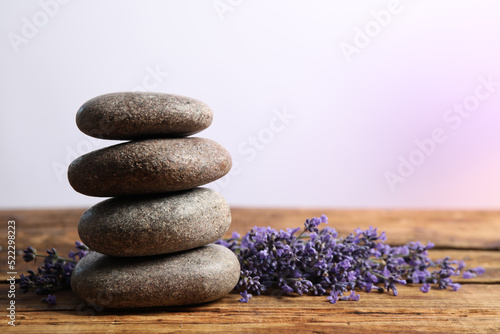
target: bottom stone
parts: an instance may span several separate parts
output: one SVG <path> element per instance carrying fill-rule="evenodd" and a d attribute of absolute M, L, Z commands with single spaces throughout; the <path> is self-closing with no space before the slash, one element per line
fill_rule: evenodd
<path fill-rule="evenodd" d="M 95 252 L 91 252 L 79 261 L 74 270 L 71 279 L 71 287 L 78 297 L 89 304 L 109 308 L 127 308 L 180 305 L 202 303 L 218 299 L 231 291 L 237 284 L 240 274 L 240 266 L 237 258 L 232 251 L 222 246 L 211 244 L 197 249 L 176 253 L 146 257 L 120 258 L 108 256 Z"/>

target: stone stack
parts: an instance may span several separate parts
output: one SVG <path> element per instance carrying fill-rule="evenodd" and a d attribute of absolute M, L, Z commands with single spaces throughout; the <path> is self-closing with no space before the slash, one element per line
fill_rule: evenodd
<path fill-rule="evenodd" d="M 77 112 L 76 121 L 80 130 L 92 137 L 130 141 L 88 153 L 72 162 L 68 170 L 69 182 L 76 191 L 89 196 L 112 197 L 97 204 L 84 213 L 78 225 L 79 237 L 92 251 L 76 265 L 71 280 L 72 289 L 80 298 L 90 304 L 112 308 L 180 305 L 206 302 L 218 299 L 232 290 L 238 282 L 240 268 L 236 256 L 226 248 L 211 243 L 220 238 L 227 230 L 231 221 L 229 205 L 221 195 L 210 189 L 197 187 L 219 179 L 231 169 L 231 157 L 223 147 L 208 139 L 187 137 L 208 127 L 212 121 L 212 111 L 207 105 L 194 99 L 170 94 L 134 92 L 106 94 L 89 100 Z"/>

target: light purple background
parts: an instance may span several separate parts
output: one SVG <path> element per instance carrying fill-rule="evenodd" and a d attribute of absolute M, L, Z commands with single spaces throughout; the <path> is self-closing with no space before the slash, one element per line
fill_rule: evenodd
<path fill-rule="evenodd" d="M 74 121 L 78 107 L 92 97 L 109 92 L 145 89 L 191 96 L 208 103 L 214 111 L 214 125 L 199 135 L 219 142 L 231 152 L 236 166 L 231 175 L 210 186 L 221 192 L 232 206 L 427 208 L 500 208 L 500 1 L 473 0 L 401 1 L 395 5 L 388 1 L 276 1 L 260 0 L 140 1 L 65 1 L 54 8 L 54 1 L 9 1 L 0 3 L 0 141 L 1 163 L 0 207 L 86 207 L 103 200 L 78 194 L 68 184 L 63 167 L 78 155 L 116 142 L 93 139 L 79 132 Z M 386 172 L 397 174 L 401 156 L 422 163 L 391 188 L 386 179 Z M 436 145 L 430 154 L 418 153 L 415 141 L 430 138 L 437 127 L 447 139 Z M 458 125 L 457 114 L 447 114 L 449 109 L 464 102 L 474 111 Z M 277 112 L 293 115 L 285 122 L 275 119 Z M 355 50 L 356 43 L 360 47 L 349 57 L 341 49 Z M 36 23 L 40 26 L 35 33 L 25 26 Z M 366 29 L 373 37 L 364 37 L 358 32 Z M 488 79 L 497 83 L 486 86 L 481 82 Z M 252 149 L 252 137 L 259 142 Z"/>

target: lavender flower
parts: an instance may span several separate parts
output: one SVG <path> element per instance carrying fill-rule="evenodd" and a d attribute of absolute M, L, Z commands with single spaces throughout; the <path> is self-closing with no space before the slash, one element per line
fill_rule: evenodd
<path fill-rule="evenodd" d="M 320 218 L 314 217 L 306 220 L 302 231 L 298 236 L 299 228 L 278 231 L 269 227 L 255 227 L 242 237 L 237 234 L 226 240 L 222 239 L 216 242 L 229 248 L 237 255 L 241 266 L 240 279 L 235 289 L 241 291 L 241 302 L 248 302 L 251 292 L 259 295 L 263 293 L 280 294 L 297 294 L 328 295 L 327 300 L 334 304 L 339 300 L 357 301 L 360 297 L 354 290 L 387 292 L 391 291 L 394 295 L 398 294 L 397 286 L 409 283 L 422 285 L 420 291 L 428 292 L 433 285 L 441 289 L 449 288 L 455 292 L 461 285 L 453 282 L 451 277 L 458 275 L 465 266 L 463 261 L 453 261 L 448 258 L 433 262 L 428 256 L 428 251 L 435 246 L 431 243 L 410 242 L 406 245 L 392 247 L 386 244 L 387 238 L 385 232 L 379 233 L 377 229 L 370 226 L 367 230 L 357 229 L 351 234 L 345 237 L 339 237 L 335 229 L 329 227 L 319 228 L 320 224 L 328 224 L 328 218 L 323 214 Z M 464 272 L 464 276 L 474 277 L 484 273 L 484 268 L 478 267 Z M 350 294 L 344 296 L 349 290 Z"/>
<path fill-rule="evenodd" d="M 420 288 L 421 291 L 425 293 L 426 293 L 430 290 L 431 286 L 430 283 L 424 283 Z"/>
<path fill-rule="evenodd" d="M 479 266 L 480 267 L 472 268 L 474 269 L 469 269 L 469 271 L 475 273 L 477 275 L 481 275 L 485 273 L 485 269 L 484 268 Z"/>
<path fill-rule="evenodd" d="M 360 297 L 360 295 L 355 293 L 355 292 L 356 291 L 352 290 L 349 296 L 345 296 L 338 299 L 340 300 L 347 301 L 359 301 Z"/>
<path fill-rule="evenodd" d="M 43 294 L 59 289 L 65 289 L 70 288 L 70 283 L 71 275 L 78 260 L 84 257 L 88 252 L 88 247 L 82 243 L 77 241 L 75 245 L 78 251 L 70 251 L 67 258 L 60 257 L 54 248 L 47 250 L 47 255 L 41 255 L 37 253 L 36 249 L 30 246 L 24 251 L 23 259 L 27 262 L 35 261 L 38 256 L 43 258 L 43 264 L 38 268 L 36 272 L 32 270 L 28 270 L 27 275 L 21 274 L 20 279 L 20 289 L 25 293 L 34 288 L 36 293 Z M 41 300 L 52 305 L 56 303 L 55 295 L 49 295 Z"/>
<path fill-rule="evenodd" d="M 473 273 L 469 271 L 465 271 L 467 272 L 464 272 L 462 277 L 465 279 L 470 279 L 474 277 L 475 277 L 477 276 Z"/>
<path fill-rule="evenodd" d="M 44 298 L 42 298 L 42 302 L 43 302 L 47 303 L 51 305 L 55 305 L 56 303 L 56 297 L 57 296 L 53 295 L 48 294 L 48 296 Z"/>
<path fill-rule="evenodd" d="M 31 246 L 30 246 L 25 250 L 23 250 L 23 258 L 25 262 L 29 262 L 34 261 L 36 260 L 36 256 L 37 254 L 36 249 L 35 249 Z"/>
<path fill-rule="evenodd" d="M 328 298 L 326 299 L 330 301 L 330 303 L 335 304 L 337 301 L 339 297 L 340 292 L 339 290 L 333 291 L 333 289 L 330 293 L 330 296 L 326 297 Z"/>
<path fill-rule="evenodd" d="M 244 292 L 240 292 L 241 297 L 243 297 L 238 301 L 243 302 L 247 303 L 252 296 L 251 294 L 247 293 L 246 289 Z"/>
<path fill-rule="evenodd" d="M 309 219 L 308 218 L 304 224 L 307 232 L 319 232 L 319 230 L 317 227 L 321 222 L 322 224 L 322 219 L 314 217 L 314 218 Z"/>

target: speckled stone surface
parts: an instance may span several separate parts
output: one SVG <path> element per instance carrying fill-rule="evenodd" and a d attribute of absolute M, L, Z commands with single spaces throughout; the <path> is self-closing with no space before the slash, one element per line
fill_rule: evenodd
<path fill-rule="evenodd" d="M 148 257 L 128 258 L 118 258 L 92 252 L 79 261 L 74 270 L 71 279 L 72 290 L 84 301 L 90 304 L 110 308 L 128 308 L 162 306 L 180 305 L 202 303 L 218 299 L 231 291 L 239 281 L 240 269 L 237 257 L 228 249 L 222 246 L 211 244 L 197 249 L 176 253 Z"/>
<path fill-rule="evenodd" d="M 218 179 L 228 173 L 231 167 L 231 156 L 222 146 L 208 139 L 191 137 L 189 138 L 163 139 L 155 139 L 127 142 L 91 152 L 78 158 L 71 163 L 68 169 L 68 178 L 71 185 L 76 191 L 89 196 L 96 196 L 111 197 L 125 195 L 135 195 L 161 193 L 189 189 L 209 183 Z"/>
<path fill-rule="evenodd" d="M 197 188 L 168 195 L 118 197 L 106 200 L 95 205 L 85 212 L 81 218 L 78 228 L 80 238 L 91 249 L 100 253 L 115 256 L 140 256 L 164 254 L 195 248 L 211 243 L 222 237 L 229 227 L 231 220 L 231 214 L 229 206 L 225 199 L 219 193 L 207 188 Z"/>
<path fill-rule="evenodd" d="M 94 137 L 106 139 L 133 139 L 163 137 L 176 137 L 190 135 L 201 131 L 210 126 L 213 116 L 211 109 L 203 102 L 187 97 L 162 93 L 138 92 L 124 92 L 107 94 L 96 97 L 83 104 L 77 112 L 76 123 L 80 130 L 86 134 Z"/>

